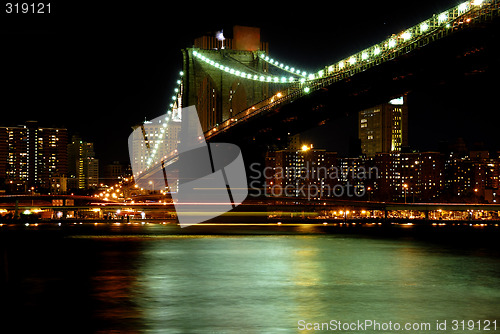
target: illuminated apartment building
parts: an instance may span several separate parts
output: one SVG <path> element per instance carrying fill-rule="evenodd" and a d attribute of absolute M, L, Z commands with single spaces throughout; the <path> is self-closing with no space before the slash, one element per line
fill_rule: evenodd
<path fill-rule="evenodd" d="M 95 158 L 93 143 L 83 142 L 79 136 L 73 136 L 70 144 L 67 145 L 68 159 L 68 169 L 69 173 L 68 186 L 71 189 L 81 189 L 79 190 L 94 188 L 98 186 L 99 178 L 99 164 L 98 159 Z"/>
<path fill-rule="evenodd" d="M 59 177 L 67 174 L 67 130 L 62 128 L 47 128 L 39 127 L 36 121 L 28 121 L 25 125 L 10 127 L 0 127 L 0 178 L 11 191 L 16 191 L 25 192 L 51 188 L 51 179 L 54 177 Z"/>
<path fill-rule="evenodd" d="M 416 202 L 432 202 L 442 195 L 445 185 L 445 169 L 444 158 L 442 154 L 435 152 L 407 153 L 396 153 L 381 153 L 376 155 L 374 159 L 375 165 L 378 169 L 379 177 L 376 182 L 376 195 L 377 199 L 382 200 Z"/>
<path fill-rule="evenodd" d="M 408 118 L 407 97 L 404 95 L 399 98 L 391 100 L 390 102 L 367 109 L 359 112 L 358 119 L 359 138 L 361 142 L 362 153 L 370 157 L 374 156 L 378 153 L 401 152 L 401 148 L 408 145 Z"/>

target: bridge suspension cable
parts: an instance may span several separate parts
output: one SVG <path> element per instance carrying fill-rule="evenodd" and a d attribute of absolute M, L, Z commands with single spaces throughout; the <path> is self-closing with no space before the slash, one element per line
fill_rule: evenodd
<path fill-rule="evenodd" d="M 282 70 L 298 76 L 306 78 L 307 76 L 307 72 L 285 64 L 268 56 L 264 54 L 261 54 L 261 58 L 268 63 Z"/>
<path fill-rule="evenodd" d="M 295 83 L 299 81 L 296 77 L 286 77 L 284 76 L 280 77 L 271 75 L 257 74 L 248 73 L 225 65 L 219 62 L 215 61 L 199 52 L 194 49 L 193 55 L 197 58 L 214 67 L 229 74 L 242 78 L 256 81 L 265 82 L 279 83 L 284 84 Z"/>
<path fill-rule="evenodd" d="M 174 89 L 174 93 L 171 98 L 171 102 L 165 114 L 164 120 L 159 122 L 163 124 L 159 129 L 159 133 L 152 133 L 146 136 L 147 133 L 144 127 L 144 123 L 142 126 L 142 130 L 145 138 L 149 156 L 146 162 L 147 168 L 159 162 L 154 160 L 156 156 L 159 152 L 160 148 L 160 144 L 164 142 L 166 134 L 168 136 L 168 122 L 172 121 L 176 117 L 183 117 L 174 115 L 174 110 L 181 107 L 180 102 L 180 97 L 182 94 L 182 80 L 184 73 L 180 70 L 178 80 L 176 81 L 176 85 Z"/>

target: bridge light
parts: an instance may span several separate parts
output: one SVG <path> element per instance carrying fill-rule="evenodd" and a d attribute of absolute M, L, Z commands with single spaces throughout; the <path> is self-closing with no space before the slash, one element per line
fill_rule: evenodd
<path fill-rule="evenodd" d="M 293 77 L 289 77 L 289 82 L 294 82 L 295 79 Z"/>
<path fill-rule="evenodd" d="M 356 61 L 355 57 L 351 57 L 349 60 L 350 65 L 354 65 L 356 62 Z"/>
<path fill-rule="evenodd" d="M 379 55 L 381 51 L 379 47 L 375 47 L 374 52 L 375 55 Z"/>
<path fill-rule="evenodd" d="M 394 39 L 390 39 L 388 44 L 389 48 L 392 48 L 396 46 L 396 41 Z"/>
<path fill-rule="evenodd" d="M 363 52 L 361 56 L 362 60 L 364 60 L 368 59 L 368 54 L 365 52 Z"/>
<path fill-rule="evenodd" d="M 286 83 L 287 82 L 287 78 L 286 77 L 282 77 L 281 80 L 282 83 Z"/>
<path fill-rule="evenodd" d="M 305 78 L 301 78 L 300 81 L 300 83 L 305 83 Z"/>
<path fill-rule="evenodd" d="M 420 27 L 421 31 L 424 32 L 428 30 L 429 28 L 429 27 L 428 23 L 425 22 L 421 24 Z"/>
<path fill-rule="evenodd" d="M 310 88 L 309 87 L 305 87 L 304 89 L 304 93 L 308 94 L 310 92 Z"/>
<path fill-rule="evenodd" d="M 309 81 L 310 80 L 316 79 L 315 78 L 314 74 L 309 74 L 308 77 Z"/>
<path fill-rule="evenodd" d="M 473 5 L 477 6 L 481 6 L 484 1 L 485 0 L 474 0 Z"/>
<path fill-rule="evenodd" d="M 296 74 L 300 74 L 301 71 L 298 69 L 296 70 Z"/>
<path fill-rule="evenodd" d="M 260 76 L 260 81 L 265 81 L 265 77 L 264 76 Z"/>
<path fill-rule="evenodd" d="M 183 76 L 184 74 L 183 70 L 182 72 L 181 70 L 179 73 L 180 76 Z"/>
<path fill-rule="evenodd" d="M 412 38 L 411 32 L 407 31 L 403 33 L 401 37 L 406 41 L 407 41 Z"/>
<path fill-rule="evenodd" d="M 444 12 L 445 13 L 441 13 L 438 17 L 438 22 L 441 23 L 445 22 L 448 18 L 448 13 Z"/>
<path fill-rule="evenodd" d="M 344 65 L 344 61 L 340 61 L 342 62 L 339 62 L 339 67 L 340 69 L 344 68 L 345 64 Z"/>
<path fill-rule="evenodd" d="M 302 76 L 306 76 L 307 74 L 304 70 L 302 73 Z"/>
<path fill-rule="evenodd" d="M 461 14 L 467 11 L 469 6 L 468 2 L 465 2 L 463 3 L 458 6 L 458 10 L 460 14 Z"/>
<path fill-rule="evenodd" d="M 324 74 L 324 70 L 320 70 L 317 74 L 318 74 L 318 77 L 323 77 Z"/>
<path fill-rule="evenodd" d="M 273 80 L 275 83 L 279 82 L 279 78 L 278 77 L 274 77 Z"/>

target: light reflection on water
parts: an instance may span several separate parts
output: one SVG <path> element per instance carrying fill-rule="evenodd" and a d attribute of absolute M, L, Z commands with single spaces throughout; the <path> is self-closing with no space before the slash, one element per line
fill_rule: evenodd
<path fill-rule="evenodd" d="M 298 331 L 298 321 L 315 322 L 373 320 L 380 322 L 428 322 L 434 325 L 437 320 L 477 320 L 498 318 L 498 306 L 500 302 L 500 258 L 492 252 L 475 247 L 444 246 L 407 239 L 388 239 L 327 234 L 311 235 L 193 235 L 93 236 L 45 240 L 37 235 L 29 241 L 22 239 L 0 244 L 8 259 L 8 292 L 0 290 L 8 313 L 0 312 L 2 319 L 17 319 L 17 326 L 29 325 L 54 331 L 58 327 L 66 333 L 312 333 L 313 331 Z M 449 329 L 439 333 L 457 333 Z M 0 333 L 5 327 L 0 324 Z"/>
<path fill-rule="evenodd" d="M 298 320 L 309 322 L 328 322 L 333 319 L 345 322 L 369 319 L 385 322 L 428 322 L 435 324 L 436 320 L 453 319 L 495 319 L 500 299 L 500 263 L 497 258 L 473 255 L 409 241 L 381 240 L 362 238 L 316 235 L 312 236 L 247 236 L 217 237 L 191 236 L 136 239 L 141 245 L 133 270 L 122 272 L 122 283 L 105 274 L 103 280 L 111 280 L 112 294 L 123 300 L 117 306 L 121 311 L 115 314 L 113 309 L 103 309 L 103 318 L 125 327 L 129 321 L 139 332 L 143 330 L 161 333 L 297 333 Z M 96 297 L 106 299 L 106 282 L 96 282 Z"/>

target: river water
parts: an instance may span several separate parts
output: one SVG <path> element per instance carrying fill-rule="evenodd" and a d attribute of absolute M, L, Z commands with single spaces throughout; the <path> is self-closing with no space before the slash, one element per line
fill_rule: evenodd
<path fill-rule="evenodd" d="M 452 321 L 473 320 L 476 324 L 472 333 L 487 332 L 476 330 L 491 321 L 489 333 L 495 333 L 493 320 L 497 321 L 496 332 L 500 332 L 500 258 L 497 250 L 481 246 L 423 240 L 411 237 L 387 237 L 329 233 L 279 233 L 275 232 L 246 234 L 179 234 L 153 233 L 143 234 L 71 234 L 20 232 L 2 238 L 2 301 L 0 333 L 38 332 L 93 333 L 294 333 L 339 332 L 346 333 L 399 332 L 395 330 L 358 327 L 340 331 L 333 326 L 338 323 L 357 324 L 370 320 L 383 326 L 390 324 L 430 324 L 432 331 L 413 328 L 409 333 L 435 333 L 439 322 L 443 333 L 458 333 L 465 324 Z M 314 327 L 324 323 L 331 325 L 315 332 Z"/>

